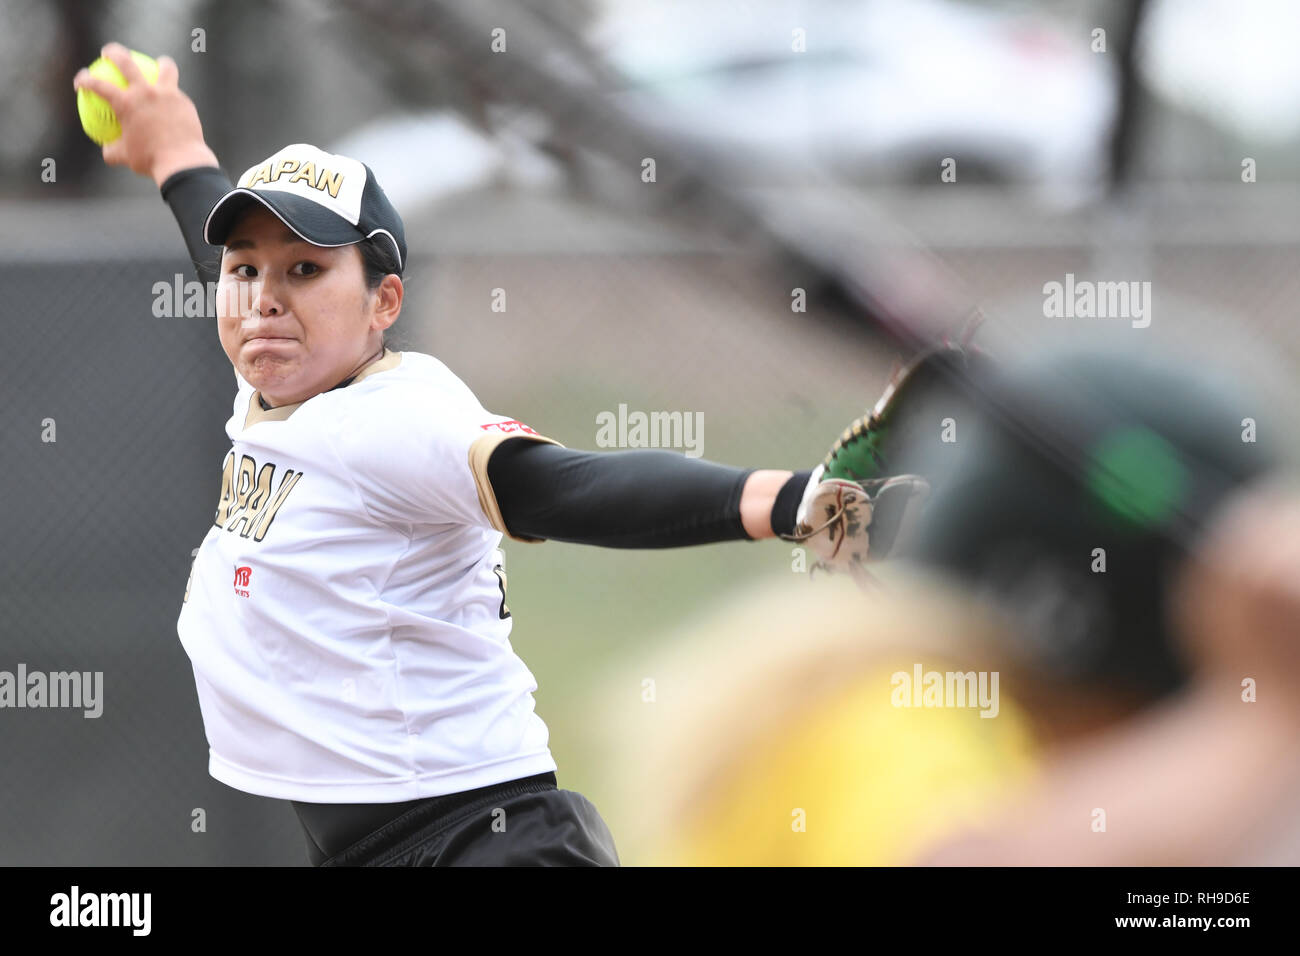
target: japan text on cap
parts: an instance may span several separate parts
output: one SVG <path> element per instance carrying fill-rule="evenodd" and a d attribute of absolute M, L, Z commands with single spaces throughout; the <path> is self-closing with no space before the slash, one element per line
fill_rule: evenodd
<path fill-rule="evenodd" d="M 357 160 L 324 151 L 305 143 L 287 146 L 243 173 L 235 187 L 215 204 L 204 225 L 204 240 L 213 245 L 223 245 L 233 225 L 251 203 L 260 203 L 287 225 L 296 235 L 315 245 L 330 247 L 348 245 L 372 238 L 390 243 L 397 257 L 397 273 L 402 273 L 407 255 L 402 220 L 376 181 L 370 168 Z"/>

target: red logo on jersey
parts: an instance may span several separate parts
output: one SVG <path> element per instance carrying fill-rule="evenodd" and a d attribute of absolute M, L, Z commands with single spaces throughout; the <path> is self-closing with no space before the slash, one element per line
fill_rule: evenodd
<path fill-rule="evenodd" d="M 523 432 L 534 435 L 539 435 L 536 431 L 530 427 L 518 421 L 512 420 L 508 421 L 479 425 L 482 430 L 495 430 L 508 433 L 513 432 Z"/>
<path fill-rule="evenodd" d="M 251 575 L 251 567 L 244 566 L 235 568 L 234 581 L 234 585 L 235 593 L 246 598 L 250 596 L 247 589 Z"/>

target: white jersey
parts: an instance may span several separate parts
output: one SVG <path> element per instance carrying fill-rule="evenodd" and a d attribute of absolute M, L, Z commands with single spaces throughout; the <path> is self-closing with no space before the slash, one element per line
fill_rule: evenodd
<path fill-rule="evenodd" d="M 520 423 L 485 411 L 468 387 L 437 359 L 423 353 L 388 351 L 347 384 L 294 405 L 263 410 L 257 392 L 236 373 L 238 391 L 226 429 L 233 445 L 223 461 L 223 489 L 213 522 L 195 556 L 178 624 L 179 637 L 193 664 L 213 778 L 257 795 L 320 803 L 389 803 L 459 792 L 556 769 L 545 724 L 534 711 L 535 678 L 511 647 L 501 541 L 505 529 L 485 470 L 490 451 L 505 438 L 521 435 L 550 442 Z"/>

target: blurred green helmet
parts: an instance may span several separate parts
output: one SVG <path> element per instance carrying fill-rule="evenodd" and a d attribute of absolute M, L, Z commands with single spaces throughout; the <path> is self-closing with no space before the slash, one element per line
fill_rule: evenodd
<path fill-rule="evenodd" d="M 1042 354 L 1015 367 L 980 370 L 968 401 L 953 400 L 950 414 L 909 435 L 909 454 L 932 483 L 932 495 L 913 536 L 899 547 L 899 556 L 953 575 L 1008 613 L 1015 623 L 1015 651 L 1047 677 L 1154 695 L 1170 692 L 1184 681 L 1189 670 L 1171 633 L 1167 612 L 1172 577 L 1210 516 L 1233 489 L 1273 469 L 1279 457 L 1250 427 L 1266 409 L 1225 376 L 1169 361 L 1114 351 L 1072 349 Z"/>

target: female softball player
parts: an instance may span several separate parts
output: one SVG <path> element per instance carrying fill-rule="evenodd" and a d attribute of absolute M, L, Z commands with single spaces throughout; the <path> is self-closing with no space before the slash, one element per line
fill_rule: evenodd
<path fill-rule="evenodd" d="M 233 187 L 205 142 L 195 106 L 179 88 L 176 64 L 164 56 L 156 84 L 145 83 L 125 47 L 111 43 L 102 50 L 128 80 L 124 90 L 79 71 L 73 85 L 104 96 L 119 117 L 123 136 L 103 149 L 104 160 L 154 179 L 179 224 L 201 280 L 218 279 L 217 329 L 237 383 L 216 516 L 195 556 L 178 623 L 179 638 L 192 661 L 214 778 L 243 791 L 293 802 L 315 865 L 618 864 L 614 841 L 596 809 L 579 793 L 558 789 L 546 726 L 534 711 L 535 678 L 512 650 L 500 541 L 551 539 L 623 548 L 669 547 L 802 533 L 827 564 L 865 557 L 869 501 L 855 482 L 819 481 L 822 472 L 740 469 L 656 450 L 603 454 L 569 450 L 513 418 L 488 412 L 449 369 L 431 355 L 387 350 L 383 334 L 400 316 L 408 256 L 401 219 L 364 163 L 302 144 L 287 146 L 245 172 Z M 822 528 L 804 521 L 829 501 Z"/>

